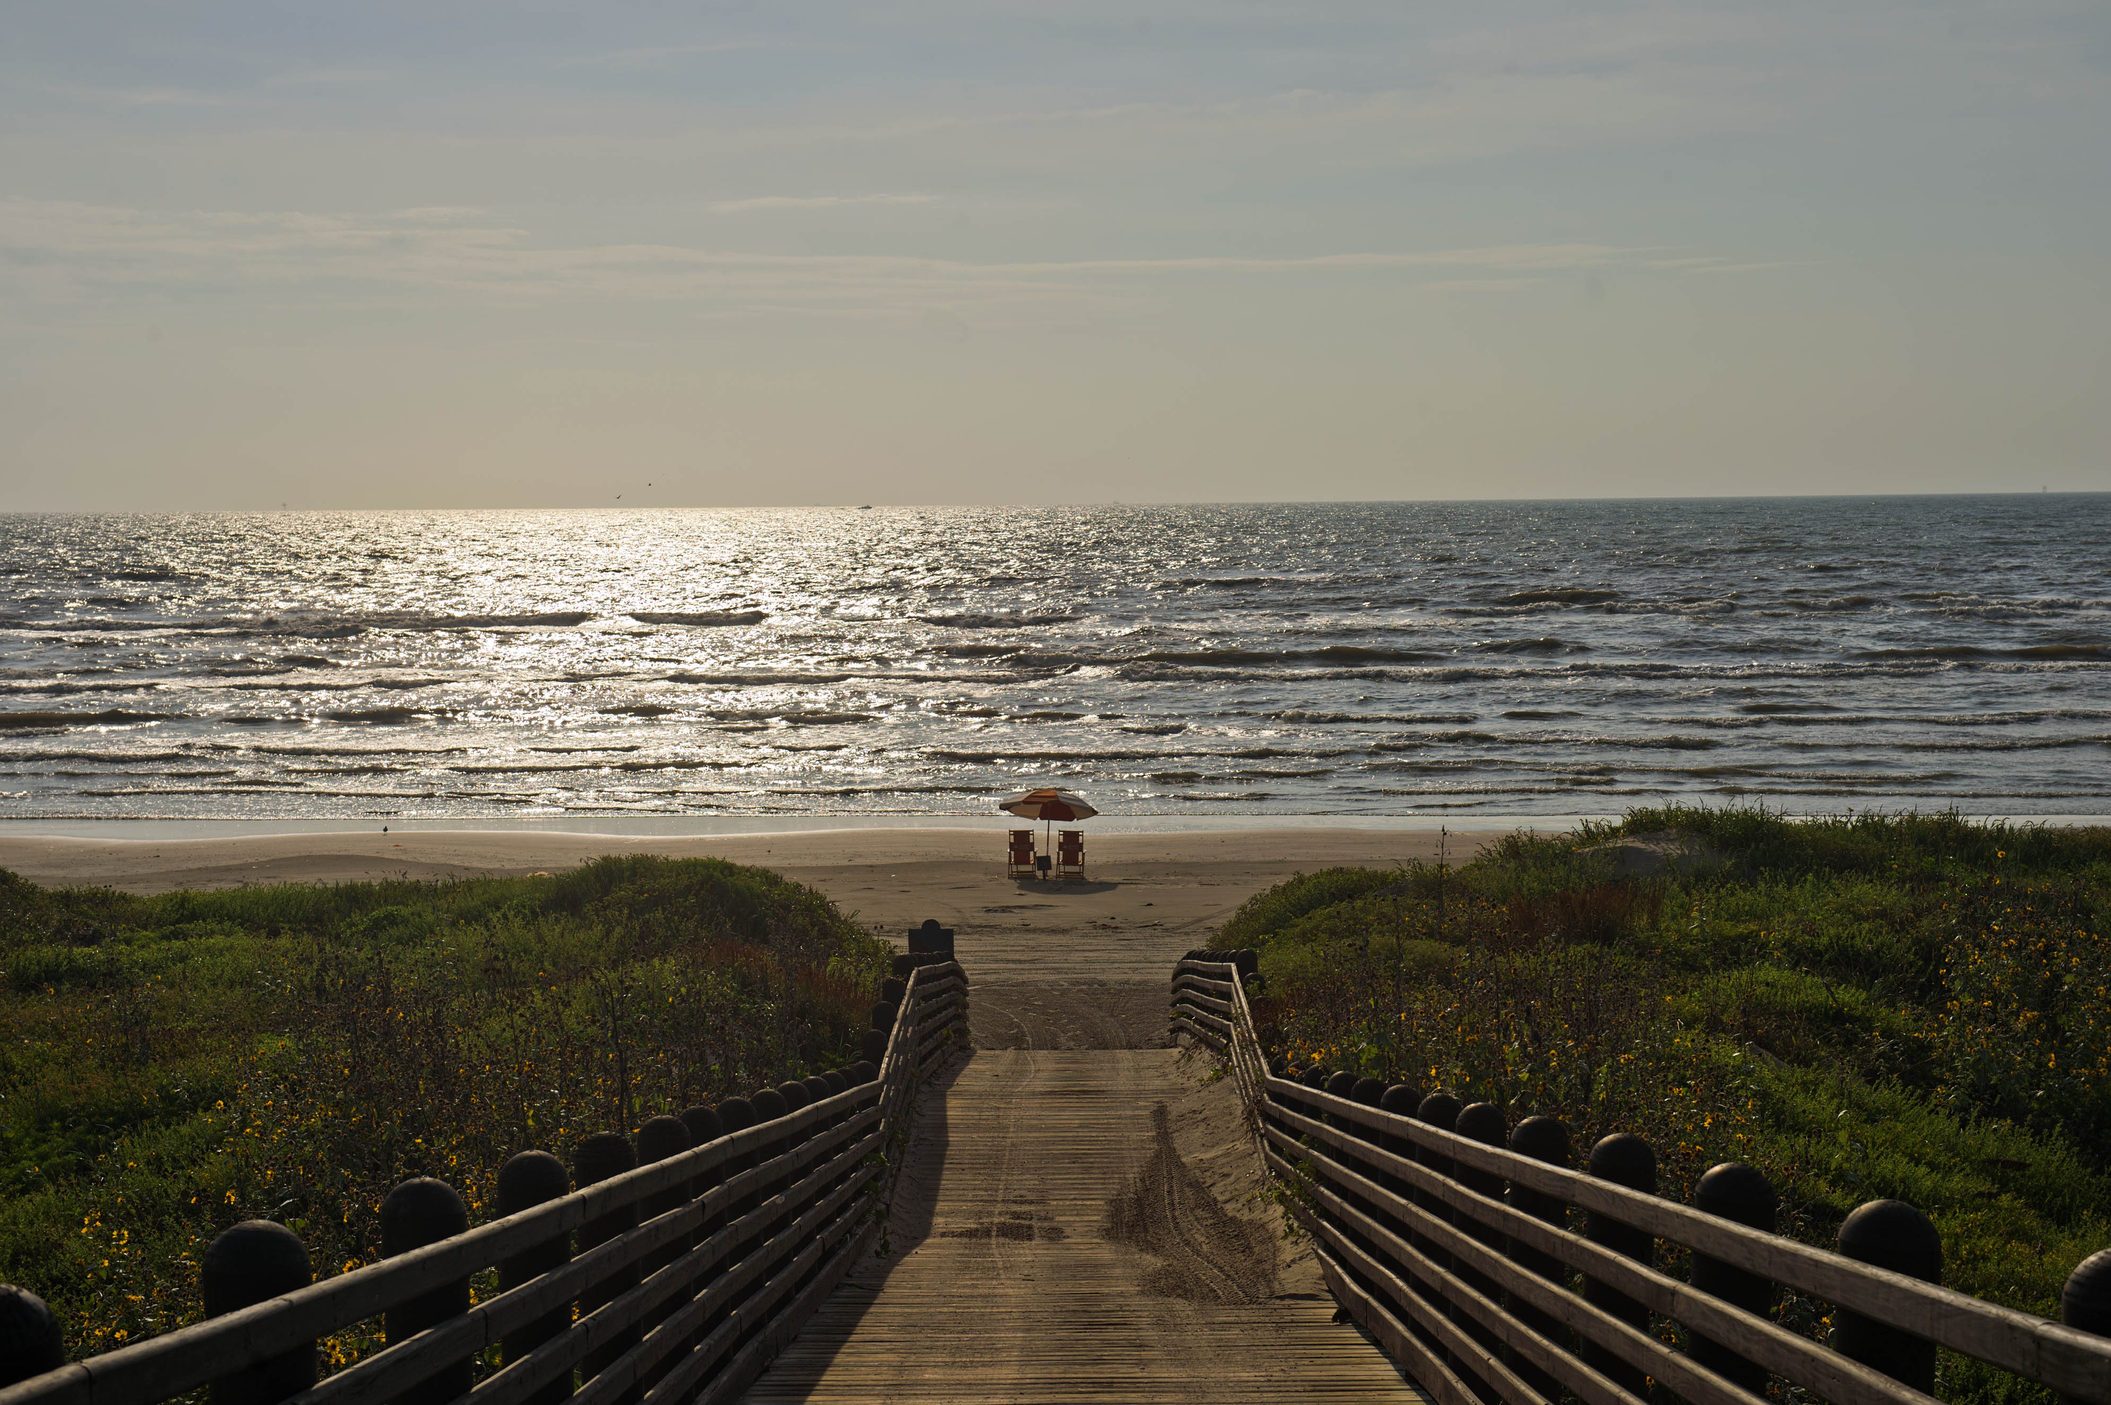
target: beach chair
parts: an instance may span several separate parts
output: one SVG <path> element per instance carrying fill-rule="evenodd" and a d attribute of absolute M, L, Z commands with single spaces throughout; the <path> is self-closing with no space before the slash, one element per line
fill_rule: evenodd
<path fill-rule="evenodd" d="M 1007 876 L 1014 878 L 1035 876 L 1037 871 L 1034 836 L 1032 829 L 1009 830 Z"/>
<path fill-rule="evenodd" d="M 1057 860 L 1056 865 L 1058 876 L 1082 878 L 1084 874 L 1084 858 L 1083 833 L 1079 830 L 1062 830 L 1057 832 Z"/>

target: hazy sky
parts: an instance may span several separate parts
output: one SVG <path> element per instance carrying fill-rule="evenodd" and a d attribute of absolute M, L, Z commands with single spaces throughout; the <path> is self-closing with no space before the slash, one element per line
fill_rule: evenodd
<path fill-rule="evenodd" d="M 1772 0 L 1701 6 L 1223 0 L 817 4 L 0 2 L 0 508 L 647 504 L 1365 498 L 2111 487 L 2111 4 Z"/>

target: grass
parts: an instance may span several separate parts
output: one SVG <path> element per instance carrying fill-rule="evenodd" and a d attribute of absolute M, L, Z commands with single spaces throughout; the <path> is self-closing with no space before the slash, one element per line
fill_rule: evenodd
<path fill-rule="evenodd" d="M 402 1177 L 435 1174 L 461 1190 L 475 1221 L 488 1217 L 497 1169 L 514 1151 L 539 1146 L 567 1157 L 580 1137 L 848 1062 L 891 951 L 811 890 L 764 871 L 709 860 L 605 859 L 554 877 L 257 888 L 135 897 L 106 890 L 46 890 L 0 871 L 0 1279 L 38 1291 L 58 1313 L 73 1357 L 172 1328 L 198 1316 L 197 1261 L 214 1233 L 245 1217 L 280 1219 L 303 1237 L 320 1276 L 348 1270 L 377 1257 L 379 1202 Z"/>
<path fill-rule="evenodd" d="M 1265 994 L 1255 1005 L 1267 1041 L 1301 1068 L 1315 1063 L 1497 1103 L 1514 1120 L 1538 1112 L 1563 1117 L 1580 1152 L 1611 1131 L 1637 1132 L 1658 1151 L 1664 1192 L 1683 1198 L 1706 1167 L 1733 1158 L 1761 1167 L 1782 1193 L 1785 1232 L 1828 1245 L 1848 1210 L 1869 1198 L 1903 1198 L 1930 1214 L 1944 1238 L 1946 1283 L 1995 1302 L 2053 1317 L 2066 1273 L 2111 1239 L 2111 831 L 1971 823 L 1953 815 L 1870 816 L 1794 822 L 1756 810 L 1654 809 L 1562 837 L 1510 836 L 1464 865 L 1311 873 L 1254 897 L 1226 925 L 1223 944 L 1259 946 Z M 1944 1394 L 1978 1400 L 2036 1398 L 1997 1372 L 1946 1357 Z M 1667 839 L 1685 858 L 1652 874 L 1621 876 L 1618 846 Z"/>

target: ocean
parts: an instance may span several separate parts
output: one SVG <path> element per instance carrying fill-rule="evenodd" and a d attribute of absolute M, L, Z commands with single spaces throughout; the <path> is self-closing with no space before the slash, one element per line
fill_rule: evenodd
<path fill-rule="evenodd" d="M 1080 788 L 1110 815 L 1448 817 L 1602 814 L 1661 801 L 1751 802 L 1799 813 L 1916 806 L 2013 815 L 2111 814 L 2111 494 L 1963 497 L 1127 507 L 0 516 L 0 820 L 988 814 L 999 793 L 1049 781 Z"/>

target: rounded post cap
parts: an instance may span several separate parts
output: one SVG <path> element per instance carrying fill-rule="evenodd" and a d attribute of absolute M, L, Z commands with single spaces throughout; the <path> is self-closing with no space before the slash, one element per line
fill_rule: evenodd
<path fill-rule="evenodd" d="M 890 1004 L 899 1003 L 906 995 L 907 985 L 903 979 L 896 977 L 889 977 L 882 981 L 880 988 L 881 1002 Z"/>
<path fill-rule="evenodd" d="M 1315 1065 L 1305 1070 L 1298 1081 L 1308 1088 L 1315 1090 L 1321 1090 L 1325 1088 L 1330 1076 L 1324 1065 Z"/>
<path fill-rule="evenodd" d="M 1447 1131 L 1455 1130 L 1462 1107 L 1459 1099 L 1448 1091 L 1438 1090 L 1427 1095 L 1418 1106 L 1415 1114 L 1418 1120 Z"/>
<path fill-rule="evenodd" d="M 64 1364 L 64 1343 L 57 1319 L 42 1298 L 28 1290 L 10 1285 L 0 1285 L 0 1388 L 57 1369 Z"/>
<path fill-rule="evenodd" d="M 846 1070 L 830 1070 L 821 1076 L 828 1087 L 829 1095 L 838 1094 L 847 1090 L 851 1085 L 851 1080 Z"/>
<path fill-rule="evenodd" d="M 685 1110 L 681 1115 L 681 1120 L 688 1133 L 692 1146 L 702 1146 L 722 1135 L 724 1130 L 718 1112 L 710 1106 L 698 1105 Z"/>
<path fill-rule="evenodd" d="M 863 1061 L 875 1065 L 884 1057 L 888 1042 L 887 1031 L 876 1029 L 867 1029 L 861 1037 L 860 1051 L 863 1056 Z"/>
<path fill-rule="evenodd" d="M 1375 1107 L 1378 1106 L 1387 1086 L 1380 1080 L 1372 1077 L 1363 1077 L 1356 1080 L 1351 1095 L 1357 1103 Z"/>
<path fill-rule="evenodd" d="M 724 1099 L 718 1104 L 717 1113 L 724 1133 L 738 1132 L 754 1125 L 757 1119 L 754 1107 L 747 1098 L 735 1096 Z"/>
<path fill-rule="evenodd" d="M 866 1059 L 850 1066 L 846 1073 L 852 1085 L 861 1085 L 875 1081 L 878 1077 L 877 1059 Z"/>
<path fill-rule="evenodd" d="M 1536 1115 L 1522 1119 L 1511 1132 L 1509 1143 L 1511 1151 L 1531 1158 L 1566 1167 L 1571 1161 L 1571 1147 L 1568 1129 L 1559 1118 Z"/>
<path fill-rule="evenodd" d="M 385 1196 L 380 1209 L 381 1246 L 384 1256 L 393 1256 L 468 1230 L 468 1210 L 459 1193 L 446 1182 L 430 1177 L 416 1177 L 398 1184 Z"/>
<path fill-rule="evenodd" d="M 1384 1111 L 1409 1116 L 1414 1116 L 1422 1103 L 1422 1095 L 1419 1089 L 1407 1084 L 1393 1084 L 1385 1089 L 1379 1100 L 1379 1106 Z"/>
<path fill-rule="evenodd" d="M 514 1155 L 502 1165 L 497 1178 L 496 1195 L 499 1212 L 503 1216 L 561 1197 L 571 1190 L 569 1174 L 561 1160 L 545 1150 L 525 1150 Z"/>
<path fill-rule="evenodd" d="M 1327 1078 L 1324 1089 L 1329 1095 L 1347 1099 L 1353 1097 L 1358 1081 L 1357 1076 L 1347 1071 L 1336 1071 Z"/>
<path fill-rule="evenodd" d="M 1693 1207 L 1707 1213 L 1757 1228 L 1772 1229 L 1779 1204 L 1776 1193 L 1762 1172 L 1746 1163 L 1733 1161 L 1718 1164 L 1703 1174 L 1695 1184 Z"/>
<path fill-rule="evenodd" d="M 1508 1129 L 1506 1119 L 1500 1108 L 1488 1102 L 1477 1102 L 1464 1107 L 1459 1111 L 1454 1129 L 1458 1134 L 1486 1144 L 1499 1147 L 1504 1145 Z"/>
<path fill-rule="evenodd" d="M 1657 1160 L 1653 1150 L 1643 1138 L 1630 1133 L 1615 1133 L 1602 1138 L 1592 1147 L 1586 1168 L 1590 1175 L 1633 1189 L 1655 1194 L 1657 1187 Z"/>
<path fill-rule="evenodd" d="M 2067 1326 L 2100 1335 L 2111 1336 L 2111 1248 L 2093 1254 L 2076 1267 L 2065 1282 L 2061 1299 L 2061 1320 Z"/>
<path fill-rule="evenodd" d="M 799 1081 L 806 1091 L 809 1103 L 818 1102 L 832 1095 L 835 1090 L 830 1086 L 826 1075 L 812 1075 Z"/>
<path fill-rule="evenodd" d="M 802 1081 L 787 1081 L 776 1086 L 776 1090 L 785 1103 L 788 1112 L 796 1112 L 809 1105 L 812 1100 L 811 1094 Z"/>
<path fill-rule="evenodd" d="M 308 1285 L 313 1279 L 309 1257 L 299 1238 L 283 1225 L 263 1220 L 247 1220 L 228 1227 L 210 1242 L 200 1262 L 200 1283 L 207 1316 L 218 1316 Z"/>
<path fill-rule="evenodd" d="M 895 1024 L 899 1009 L 899 1002 L 889 1002 L 882 1000 L 871 1007 L 869 1023 L 872 1030 L 882 1032 L 891 1031 Z"/>
<path fill-rule="evenodd" d="M 788 1111 L 784 1096 L 774 1088 L 765 1087 L 754 1092 L 749 1099 L 758 1124 L 775 1120 L 786 1115 Z"/>
<path fill-rule="evenodd" d="M 581 1187 L 596 1183 L 635 1168 L 636 1159 L 629 1139 L 615 1132 L 595 1133 L 583 1139 L 575 1149 L 573 1160 L 575 1183 Z"/>
<path fill-rule="evenodd" d="M 637 1139 L 637 1152 L 639 1164 L 647 1164 L 666 1159 L 689 1149 L 692 1143 L 687 1127 L 680 1119 L 670 1116 L 654 1116 L 640 1128 Z"/>
<path fill-rule="evenodd" d="M 1849 1214 L 1840 1227 L 1837 1239 L 1839 1251 L 1848 1257 L 1930 1282 L 1940 1282 L 1943 1255 L 1940 1235 L 1928 1217 L 1911 1204 L 1894 1198 L 1865 1202 Z"/>

